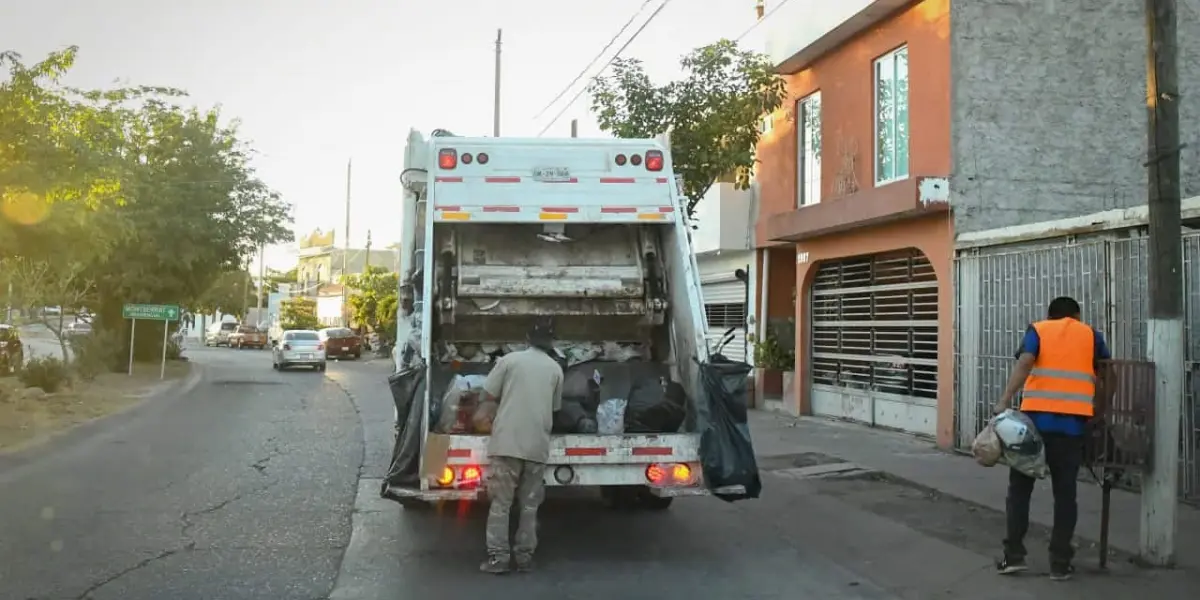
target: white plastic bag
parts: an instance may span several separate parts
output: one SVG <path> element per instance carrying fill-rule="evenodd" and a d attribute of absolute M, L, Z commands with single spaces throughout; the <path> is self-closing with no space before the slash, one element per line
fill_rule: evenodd
<path fill-rule="evenodd" d="M 1048 474 L 1043 441 L 1032 420 L 1025 414 L 1012 409 L 1008 409 L 991 420 L 990 424 L 1003 448 L 1000 464 L 1004 464 L 1028 476 L 1038 479 L 1044 479 Z"/>
<path fill-rule="evenodd" d="M 618 435 L 624 433 L 624 420 L 627 403 L 627 399 L 613 398 L 604 401 L 599 404 L 597 408 L 597 433 L 604 435 Z"/>
<path fill-rule="evenodd" d="M 972 453 L 977 463 L 985 467 L 992 467 L 1000 462 L 1003 452 L 1003 446 L 994 428 L 994 420 L 990 420 L 984 428 L 975 438 L 972 445 Z"/>

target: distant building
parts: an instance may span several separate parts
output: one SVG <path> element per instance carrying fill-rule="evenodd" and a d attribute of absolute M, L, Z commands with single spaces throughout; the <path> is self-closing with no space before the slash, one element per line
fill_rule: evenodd
<path fill-rule="evenodd" d="M 398 249 L 392 247 L 380 249 L 370 248 L 339 248 L 335 246 L 335 233 L 316 230 L 311 234 L 300 239 L 299 246 L 297 276 L 298 286 L 297 295 L 315 296 L 319 286 L 324 284 L 339 283 L 343 274 L 362 274 L 369 265 L 395 271 L 399 256 Z"/>

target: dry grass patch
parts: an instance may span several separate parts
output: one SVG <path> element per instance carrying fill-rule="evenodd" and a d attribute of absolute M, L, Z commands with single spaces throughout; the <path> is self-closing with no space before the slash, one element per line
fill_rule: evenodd
<path fill-rule="evenodd" d="M 74 381 L 55 394 L 39 394 L 37 389 L 25 389 L 15 377 L 0 377 L 0 453 L 14 451 L 45 440 L 53 435 L 90 421 L 122 411 L 189 374 L 192 366 L 189 362 L 172 361 L 167 364 L 165 381 L 159 381 L 159 364 L 135 364 L 133 377 L 122 373 L 105 373 L 90 381 Z"/>

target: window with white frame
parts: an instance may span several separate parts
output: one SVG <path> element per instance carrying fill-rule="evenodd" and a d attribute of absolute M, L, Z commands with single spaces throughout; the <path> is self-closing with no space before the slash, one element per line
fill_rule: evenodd
<path fill-rule="evenodd" d="M 909 174 L 909 98 L 908 47 L 902 47 L 875 60 L 874 71 L 875 140 L 875 180 L 878 185 L 906 178 Z"/>
<path fill-rule="evenodd" d="M 821 202 L 821 95 L 819 91 L 799 100 L 796 105 L 797 137 L 797 206 L 804 206 Z"/>

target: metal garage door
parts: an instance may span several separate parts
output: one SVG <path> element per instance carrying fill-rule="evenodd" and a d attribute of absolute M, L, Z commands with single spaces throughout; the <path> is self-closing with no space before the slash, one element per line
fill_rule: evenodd
<path fill-rule="evenodd" d="M 853 258 L 820 264 L 811 291 L 811 395 L 814 414 L 844 418 L 879 426 L 935 436 L 937 418 L 937 280 L 929 261 L 917 250 Z"/>
<path fill-rule="evenodd" d="M 746 360 L 745 328 L 746 310 L 745 300 L 746 286 L 736 279 L 731 281 L 702 284 L 702 292 L 708 328 L 706 339 L 711 347 L 718 343 L 719 338 L 731 327 L 738 327 L 731 342 L 725 346 L 722 352 L 728 358 L 738 361 Z"/>

